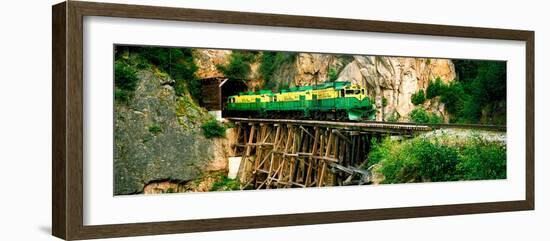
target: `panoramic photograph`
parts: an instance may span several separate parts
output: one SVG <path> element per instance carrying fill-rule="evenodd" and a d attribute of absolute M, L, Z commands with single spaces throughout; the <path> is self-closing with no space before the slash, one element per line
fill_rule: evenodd
<path fill-rule="evenodd" d="M 120 45 L 114 45 L 114 64 L 114 121 L 114 195 L 156 194 L 322 187 L 495 180 L 506 179 L 506 106 L 506 61 L 318 53 Z"/>

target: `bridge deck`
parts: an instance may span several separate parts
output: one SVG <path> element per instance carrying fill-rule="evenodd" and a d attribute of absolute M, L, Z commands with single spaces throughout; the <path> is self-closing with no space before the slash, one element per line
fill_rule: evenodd
<path fill-rule="evenodd" d="M 431 131 L 433 128 L 429 126 L 409 123 L 394 123 L 372 122 L 349 122 L 331 121 L 309 120 L 287 119 L 267 119 L 245 118 L 234 118 L 232 117 L 227 119 L 234 122 L 260 123 L 283 124 L 290 124 L 306 126 L 312 126 L 355 130 L 365 132 L 392 133 L 407 133 L 416 132 Z"/>
<path fill-rule="evenodd" d="M 438 123 L 422 124 L 406 122 L 395 123 L 375 121 L 353 122 L 349 121 L 345 122 L 339 121 L 304 120 L 294 119 L 272 119 L 250 118 L 228 117 L 228 120 L 236 122 L 263 123 L 298 124 L 296 125 L 313 126 L 335 128 L 364 131 L 365 132 L 392 133 L 405 133 L 429 131 L 436 129 L 468 129 L 483 130 L 501 132 L 506 132 L 506 125 L 491 125 L 469 124 L 452 124 Z"/>

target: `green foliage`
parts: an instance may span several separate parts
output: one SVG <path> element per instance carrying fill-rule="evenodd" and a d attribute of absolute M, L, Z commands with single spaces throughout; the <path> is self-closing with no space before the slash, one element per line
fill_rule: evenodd
<path fill-rule="evenodd" d="M 413 94 L 411 97 L 411 102 L 415 105 L 419 105 L 424 103 L 426 99 L 425 97 L 424 90 L 420 89 L 418 92 L 414 93 Z"/>
<path fill-rule="evenodd" d="M 458 166 L 459 170 L 463 173 L 464 179 L 469 180 L 506 179 L 506 146 L 497 143 L 491 142 L 478 138 L 474 138 L 473 140 L 467 143 L 460 157 L 461 161 L 460 165 Z"/>
<path fill-rule="evenodd" d="M 148 129 L 151 134 L 156 135 L 162 132 L 163 131 L 161 127 L 159 125 L 155 124 L 151 125 Z"/>
<path fill-rule="evenodd" d="M 285 64 L 294 62 L 296 58 L 297 54 L 289 52 L 274 52 L 264 51 L 261 56 L 261 60 L 259 69 L 260 73 L 266 82 L 265 88 L 275 90 L 277 87 L 282 88 L 279 84 L 280 82 L 274 79 L 273 79 L 275 71 Z"/>
<path fill-rule="evenodd" d="M 225 128 L 228 129 L 235 128 L 236 126 L 237 125 L 233 122 L 228 122 L 224 123 Z"/>
<path fill-rule="evenodd" d="M 386 121 L 391 122 L 397 122 L 399 120 L 400 116 L 398 112 L 396 111 L 394 111 L 387 119 L 386 117 Z"/>
<path fill-rule="evenodd" d="M 204 136 L 207 138 L 225 137 L 225 135 L 226 127 L 217 121 L 213 119 L 212 119 L 203 124 L 201 127 L 203 131 Z"/>
<path fill-rule="evenodd" d="M 233 79 L 247 79 L 249 74 L 251 70 L 249 65 L 255 60 L 256 52 L 244 51 L 233 51 L 230 57 L 230 62 L 226 65 L 216 65 L 217 69 L 223 73 L 225 77 Z"/>
<path fill-rule="evenodd" d="M 442 97 L 442 102 L 443 100 L 449 112 L 455 115 L 455 119 L 461 122 L 474 123 L 480 123 L 483 109 L 488 107 L 497 106 L 507 106 L 498 104 L 506 101 L 506 62 L 502 61 L 455 60 L 453 62 L 458 78 L 453 84 L 457 86 L 450 85 L 446 98 Z M 499 111 L 505 113 L 505 109 Z M 505 123 L 505 119 L 499 121 Z"/>
<path fill-rule="evenodd" d="M 368 156 L 368 165 L 371 166 L 378 163 L 381 167 L 376 171 L 385 176 L 384 183 L 402 183 L 413 182 L 471 180 L 506 179 L 506 149 L 503 144 L 482 140 L 476 137 L 471 137 L 464 142 L 452 142 L 443 138 L 429 139 L 425 137 L 417 137 L 406 141 L 399 141 L 386 138 L 379 143 L 373 142 L 371 150 Z"/>
<path fill-rule="evenodd" d="M 412 143 L 405 143 L 399 144 L 398 142 L 390 140 L 390 138 L 387 138 L 382 141 L 380 145 L 375 145 L 371 152 L 368 154 L 369 165 L 376 163 L 378 163 L 382 166 L 377 171 L 383 175 L 384 175 L 384 179 L 383 183 L 398 183 L 417 182 L 421 180 L 418 168 L 418 164 L 419 160 L 409 155 L 411 151 L 409 151 L 412 147 Z"/>
<path fill-rule="evenodd" d="M 464 102 L 468 97 L 464 91 L 462 84 L 458 82 L 452 82 L 452 83 L 443 87 L 440 100 L 445 104 L 445 109 L 450 113 L 460 116 L 462 116 L 462 112 L 464 104 Z"/>
<path fill-rule="evenodd" d="M 381 103 L 382 101 L 382 106 L 385 107 L 388 105 L 388 101 L 386 97 L 382 97 Z"/>
<path fill-rule="evenodd" d="M 431 99 L 437 96 L 441 95 L 445 87 L 445 85 L 440 77 L 438 77 L 434 80 L 430 81 L 430 82 L 426 91 L 426 97 L 427 99 Z"/>
<path fill-rule="evenodd" d="M 227 178 L 229 177 L 224 176 L 222 179 L 214 183 L 213 184 L 210 190 L 211 191 L 223 191 L 240 190 L 240 184 L 238 181 L 238 180 Z"/>
<path fill-rule="evenodd" d="M 379 163 L 385 158 L 390 155 L 390 150 L 392 150 L 393 142 L 390 138 L 385 138 L 380 142 L 379 142 L 375 139 L 371 139 L 371 150 L 368 155 L 368 165 L 370 166 Z"/>
<path fill-rule="evenodd" d="M 463 83 L 469 82 L 476 78 L 478 74 L 478 70 L 480 61 L 474 60 L 452 60 L 454 67 L 455 65 L 455 70 L 457 78 L 457 80 Z"/>
<path fill-rule="evenodd" d="M 328 79 L 330 82 L 334 82 L 338 77 L 338 71 L 335 69 L 334 68 L 330 68 L 328 72 Z"/>
<path fill-rule="evenodd" d="M 174 88 L 177 95 L 181 96 L 185 94 L 185 90 L 188 89 L 189 93 L 196 99 L 200 99 L 201 91 L 201 86 L 200 81 L 195 74 L 199 67 L 194 62 L 192 51 L 190 48 L 172 48 L 150 47 L 134 47 L 130 50 L 139 54 L 138 55 L 136 67 L 140 69 L 148 67 L 150 62 L 160 70 L 170 75 L 175 81 Z"/>
<path fill-rule="evenodd" d="M 126 102 L 130 97 L 130 96 L 136 88 L 138 83 L 138 78 L 136 72 L 133 68 L 123 61 L 115 61 L 115 100 L 121 102 Z"/>
<path fill-rule="evenodd" d="M 440 143 L 436 140 L 435 142 L 431 142 L 423 138 L 412 141 L 412 147 L 408 150 L 413 159 L 414 158 L 418 160 L 418 166 L 419 174 L 423 180 L 436 181 L 451 181 L 458 180 L 457 169 L 457 165 L 459 161 L 458 156 L 458 149 L 453 146 L 448 146 Z"/>
<path fill-rule="evenodd" d="M 483 108 L 489 105 L 499 102 L 506 102 L 506 62 L 486 61 L 482 62 L 478 63 L 477 75 L 475 79 L 468 81 L 464 88 L 470 93 L 470 98 L 468 98 L 464 105 L 463 116 L 470 122 L 479 122 Z"/>
<path fill-rule="evenodd" d="M 384 140 L 384 146 L 378 146 L 374 147 L 386 150 L 376 151 L 374 158 L 378 158 L 382 166 L 379 171 L 385 176 L 384 183 L 399 183 L 429 181 L 449 181 L 458 180 L 459 176 L 457 176 L 458 152 L 457 148 L 444 145 L 438 142 L 432 142 L 425 138 L 414 138 L 416 139 L 399 144 L 395 141 Z M 370 154 L 368 159 L 372 158 Z"/>
<path fill-rule="evenodd" d="M 420 107 L 419 107 L 412 110 L 409 115 L 410 120 L 416 123 L 434 123 L 434 124 L 438 123 L 442 123 L 443 121 L 442 117 L 436 114 L 430 113 L 427 112 L 424 108 Z"/>
<path fill-rule="evenodd" d="M 122 103 L 126 103 L 129 100 L 130 96 L 130 92 L 126 91 L 120 89 L 115 87 L 115 101 Z"/>

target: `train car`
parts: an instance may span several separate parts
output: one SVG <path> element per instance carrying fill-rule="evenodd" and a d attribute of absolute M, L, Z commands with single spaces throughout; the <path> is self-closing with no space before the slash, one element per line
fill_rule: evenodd
<path fill-rule="evenodd" d="M 293 87 L 289 89 L 284 89 L 275 93 L 269 90 L 262 90 L 255 92 L 251 91 L 228 97 L 226 111 L 229 116 L 280 118 L 319 119 L 350 120 L 374 119 L 375 109 L 373 103 L 367 96 L 364 88 L 354 85 L 349 82 L 331 82 L 318 85 L 310 86 Z"/>

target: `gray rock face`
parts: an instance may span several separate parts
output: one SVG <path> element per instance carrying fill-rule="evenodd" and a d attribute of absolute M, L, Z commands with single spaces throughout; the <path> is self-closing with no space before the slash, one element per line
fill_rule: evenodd
<path fill-rule="evenodd" d="M 145 185 L 153 181 L 166 180 L 177 182 L 185 182 L 197 178 L 213 158 L 213 141 L 203 137 L 200 128 L 200 123 L 208 117 L 204 110 L 196 106 L 189 96 L 177 97 L 172 87 L 166 84 L 171 82 L 159 77 L 149 70 L 145 70 L 138 73 L 139 85 L 128 104 L 116 103 L 115 108 L 115 130 L 114 171 L 115 195 L 141 193 Z"/>
<path fill-rule="evenodd" d="M 452 61 L 445 59 L 437 59 L 398 57 L 360 56 L 354 56 L 354 60 L 345 67 L 340 74 L 337 81 L 349 81 L 358 84 L 367 88 L 368 95 L 374 98 L 378 107 L 381 111 L 377 115 L 377 120 L 385 120 L 388 116 L 396 115 L 405 119 L 414 108 L 414 106 L 411 101 L 411 96 L 419 90 L 424 90 L 428 87 L 429 82 L 439 77 L 446 83 L 453 81 L 456 76 Z M 424 107 L 431 112 L 436 113 L 445 118 L 448 118 L 443 106 L 438 99 L 434 99 L 425 103 Z M 382 107 L 382 99 L 386 99 L 386 106 Z"/>

